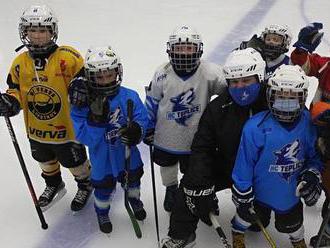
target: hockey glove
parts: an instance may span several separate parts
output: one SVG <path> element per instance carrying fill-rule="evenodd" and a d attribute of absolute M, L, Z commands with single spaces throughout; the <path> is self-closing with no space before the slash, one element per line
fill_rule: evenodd
<path fill-rule="evenodd" d="M 69 86 L 69 91 L 68 89 L 69 94 L 69 98 L 72 105 L 74 105 L 78 107 L 87 107 L 88 105 L 88 92 L 87 79 L 86 79 L 82 77 L 77 77 L 79 78 L 74 78 L 71 82 Z"/>
<path fill-rule="evenodd" d="M 315 205 L 319 198 L 321 194 L 322 189 L 321 186 L 321 176 L 319 171 L 314 169 L 309 169 L 304 171 L 300 174 L 300 175 L 298 179 L 298 185 L 296 189 L 296 194 L 299 198 L 300 195 L 304 200 L 307 206 L 311 206 Z"/>
<path fill-rule="evenodd" d="M 14 97 L 8 94 L 4 93 L 5 94 L 0 94 L 0 116 L 4 116 L 9 117 L 13 116 L 19 113 L 20 109 L 20 104 L 18 100 Z"/>
<path fill-rule="evenodd" d="M 126 145 L 131 146 L 137 145 L 140 141 L 142 136 L 142 130 L 139 124 L 133 121 L 130 126 L 126 126 L 126 125 L 119 129 L 119 135 L 121 138 L 122 143 Z"/>
<path fill-rule="evenodd" d="M 155 129 L 151 128 L 153 129 L 147 129 L 145 137 L 143 140 L 143 141 L 145 144 L 151 146 L 149 145 L 153 145 L 154 137 Z"/>
<path fill-rule="evenodd" d="M 293 47 L 296 47 L 302 49 L 311 53 L 314 52 L 318 45 L 319 45 L 324 34 L 323 32 L 318 32 L 323 28 L 323 24 L 321 23 L 314 22 L 305 27 L 301 29 L 298 35 L 298 41 L 293 44 Z"/>
<path fill-rule="evenodd" d="M 90 110 L 88 114 L 88 123 L 93 126 L 98 126 L 103 127 L 107 125 L 109 120 L 108 118 L 109 112 L 109 104 L 107 98 L 108 97 L 101 96 L 97 96 L 92 102 L 91 100 L 90 107 L 89 105 Z"/>
<path fill-rule="evenodd" d="M 232 200 L 234 203 L 237 209 L 237 213 L 243 220 L 252 223 L 256 220 L 252 214 L 250 209 L 254 209 L 254 195 L 252 187 L 249 188 L 245 191 L 241 191 L 236 188 L 234 184 L 232 187 Z"/>
<path fill-rule="evenodd" d="M 183 185 L 183 189 L 185 196 L 185 201 L 186 205 L 192 213 L 194 215 L 198 217 L 205 223 L 210 226 L 212 225 L 211 221 L 209 217 L 210 211 L 217 215 L 219 214 L 218 200 L 215 191 L 215 185 L 208 187 L 203 187 Z"/>
<path fill-rule="evenodd" d="M 264 47 L 264 43 L 256 34 L 248 41 L 243 41 L 240 45 L 240 50 L 245 49 L 249 47 L 253 48 L 257 51 L 262 55 L 263 53 Z"/>

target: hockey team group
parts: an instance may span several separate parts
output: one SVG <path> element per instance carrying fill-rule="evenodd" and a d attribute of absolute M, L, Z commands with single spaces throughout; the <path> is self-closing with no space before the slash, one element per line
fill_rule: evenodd
<path fill-rule="evenodd" d="M 230 223 L 219 223 L 232 226 L 232 244 L 225 247 L 244 248 L 245 242 L 244 238 L 246 230 L 260 232 L 269 225 L 271 212 L 274 213 L 276 230 L 287 235 L 293 247 L 299 248 L 308 247 L 304 238 L 303 214 L 304 208 L 315 205 L 324 189 L 326 197 L 322 211 L 323 219 L 328 215 L 330 184 L 330 58 L 321 56 L 314 52 L 322 40 L 322 23 L 314 22 L 301 29 L 293 45 L 294 51 L 287 56 L 293 38 L 288 26 L 270 24 L 259 34 L 254 35 L 249 41 L 237 41 L 238 48 L 234 47 L 223 66 L 201 60 L 204 46 L 200 34 L 192 27 L 180 26 L 171 33 L 167 42 L 167 52 L 169 60 L 158 68 L 146 90 L 146 97 L 144 104 L 136 91 L 122 86 L 123 68 L 119 57 L 110 46 L 92 47 L 86 52 L 85 59 L 73 47 L 57 45 L 58 27 L 56 16 L 48 6 L 30 6 L 23 12 L 19 22 L 19 36 L 27 51 L 22 52 L 14 59 L 7 78 L 7 91 L 0 94 L 0 115 L 6 118 L 17 115 L 22 110 L 32 156 L 39 164 L 46 187 L 36 203 L 44 212 L 67 193 L 61 174 L 61 166 L 69 170 L 77 184 L 78 189 L 71 203 L 71 211 L 81 211 L 93 192 L 94 206 L 100 230 L 104 233 L 111 233 L 113 227 L 109 215 L 111 202 L 118 182 L 124 188 L 127 201 L 136 220 L 144 220 L 147 214 L 140 198 L 141 179 L 143 175 L 143 163 L 137 145 L 143 141 L 150 148 L 152 161 L 159 166 L 162 183 L 166 188 L 163 204 L 164 210 L 170 213 L 168 237 L 161 241 L 161 248 L 191 247 L 195 245 L 197 224 L 200 220 L 208 225 L 212 225 L 211 219 L 220 212 L 216 192 L 231 188 L 233 202 L 236 207 L 236 212 Z M 322 233 L 311 238 L 310 245 L 314 247 L 330 247 L 330 221 Z M 309 84 L 315 83 L 310 76 L 316 77 L 320 83 L 310 106 L 305 106 Z M 183 176 L 178 181 L 179 169 Z"/>

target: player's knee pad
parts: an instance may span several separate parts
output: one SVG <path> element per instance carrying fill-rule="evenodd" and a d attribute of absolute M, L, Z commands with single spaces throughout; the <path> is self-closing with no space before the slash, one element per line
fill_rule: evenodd
<path fill-rule="evenodd" d="M 69 169 L 72 174 L 77 182 L 82 181 L 80 180 L 84 180 L 88 178 L 89 178 L 90 174 L 90 168 L 91 168 L 89 160 L 87 159 L 84 163 L 78 166 L 70 168 Z"/>
<path fill-rule="evenodd" d="M 42 174 L 47 177 L 48 176 L 53 176 L 60 173 L 60 165 L 58 161 L 56 160 L 51 160 L 49 161 L 41 163 L 40 161 L 39 165 L 42 171 Z"/>
<path fill-rule="evenodd" d="M 289 237 L 292 242 L 296 242 L 300 241 L 304 239 L 304 227 L 305 226 L 301 225 L 298 230 L 294 231 L 295 232 L 288 233 Z"/>
<path fill-rule="evenodd" d="M 160 172 L 162 180 L 163 185 L 167 187 L 169 186 L 178 184 L 178 164 L 176 164 L 171 166 L 165 167 L 160 167 Z"/>

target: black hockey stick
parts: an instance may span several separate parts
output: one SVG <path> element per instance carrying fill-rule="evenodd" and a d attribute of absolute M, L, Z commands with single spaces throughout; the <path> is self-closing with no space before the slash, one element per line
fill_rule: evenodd
<path fill-rule="evenodd" d="M 150 160 L 151 168 L 152 183 L 153 193 L 154 208 L 155 216 L 156 231 L 157 237 L 158 247 L 160 247 L 159 227 L 158 216 L 157 200 L 156 195 L 155 177 L 154 168 L 153 151 L 153 146 L 151 145 L 149 145 Z"/>
<path fill-rule="evenodd" d="M 37 199 L 31 180 L 24 161 L 20 148 L 17 141 L 15 133 L 9 117 L 4 116 L 8 130 L 13 144 L 22 170 L 32 198 L 36 210 L 40 220 L 42 229 L 47 229 L 48 225 L 45 220 L 44 216 L 37 200 Z"/>
<path fill-rule="evenodd" d="M 326 228 L 328 224 L 328 222 L 330 219 L 330 204 L 329 202 L 327 212 L 325 217 L 324 218 L 322 222 L 319 230 L 317 235 L 317 239 L 314 246 L 313 247 L 313 248 L 317 248 L 320 247 L 321 241 L 322 239 L 322 235 L 323 237 Z"/>
<path fill-rule="evenodd" d="M 228 240 L 218 221 L 214 213 L 210 212 L 209 217 L 212 223 L 212 225 L 217 232 L 219 236 L 221 241 L 223 244 L 225 248 L 231 248 L 231 245 L 230 245 Z"/>
<path fill-rule="evenodd" d="M 125 147 L 125 181 L 124 185 L 125 195 L 124 199 L 125 207 L 129 216 L 135 232 L 137 238 L 141 238 L 142 237 L 142 233 L 138 223 L 132 210 L 128 200 L 128 191 L 129 177 L 128 179 L 130 167 L 131 151 L 131 147 L 127 145 Z M 133 102 L 130 98 L 127 101 L 127 126 L 129 127 L 131 124 L 133 116 Z"/>
<path fill-rule="evenodd" d="M 274 240 L 272 238 L 268 232 L 264 227 L 259 217 L 253 208 L 250 208 L 249 211 L 252 216 L 253 217 L 256 224 L 258 225 L 262 232 L 264 236 L 268 242 L 271 248 L 276 248 L 276 244 Z"/>

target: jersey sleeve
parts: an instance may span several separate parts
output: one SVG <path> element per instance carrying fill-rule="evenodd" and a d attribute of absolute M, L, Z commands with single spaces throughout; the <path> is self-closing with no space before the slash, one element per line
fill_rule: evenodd
<path fill-rule="evenodd" d="M 216 162 L 217 143 L 216 138 L 216 124 L 213 117 L 212 109 L 210 104 L 208 104 L 200 120 L 197 132 L 195 134 L 191 147 L 191 152 L 189 166 L 185 174 L 185 180 L 187 184 L 193 185 L 208 186 L 215 183 L 210 181 L 213 177 L 212 172 Z"/>
<path fill-rule="evenodd" d="M 148 87 L 146 87 L 146 95 L 145 106 L 148 113 L 148 117 L 149 121 L 148 128 L 154 128 L 156 124 L 157 119 L 157 115 L 159 104 L 160 101 L 163 96 L 163 89 L 162 84 L 158 79 L 157 81 L 159 73 L 157 72 L 156 72 L 153 78 Z"/>
<path fill-rule="evenodd" d="M 253 136 L 255 136 L 255 132 L 253 126 L 249 120 L 244 127 L 243 130 L 239 147 L 235 163 L 233 170 L 232 175 L 233 182 L 236 188 L 241 191 L 245 191 L 249 188 L 253 186 L 253 182 L 254 168 L 256 163 L 257 163 L 259 151 L 259 146 L 257 143 L 257 139 Z"/>
<path fill-rule="evenodd" d="M 148 114 L 146 109 L 139 96 L 135 91 L 133 95 L 134 99 L 134 106 L 133 117 L 133 121 L 137 122 L 140 126 L 142 131 L 142 138 L 145 136 L 146 130 L 148 127 Z"/>
<path fill-rule="evenodd" d="M 102 139 L 104 138 L 105 128 L 106 127 L 98 127 L 90 126 L 87 121 L 88 109 L 89 108 L 79 108 L 75 106 L 71 106 L 71 116 L 76 139 L 81 143 L 88 146 L 89 147 L 94 147 L 100 144 Z"/>
<path fill-rule="evenodd" d="M 21 105 L 20 87 L 19 80 L 20 66 L 19 62 L 19 58 L 20 57 L 16 58 L 12 64 L 9 72 L 7 78 L 7 84 L 8 88 L 6 92 L 6 93 L 11 95 L 15 97 L 20 103 Z"/>
<path fill-rule="evenodd" d="M 330 58 L 326 57 L 322 57 L 316 53 L 310 54 L 306 51 L 299 49 L 296 48 L 291 54 L 291 59 L 292 63 L 296 65 L 300 65 L 305 72 L 307 76 L 313 76 L 318 77 L 320 69 L 328 62 L 330 61 Z"/>

